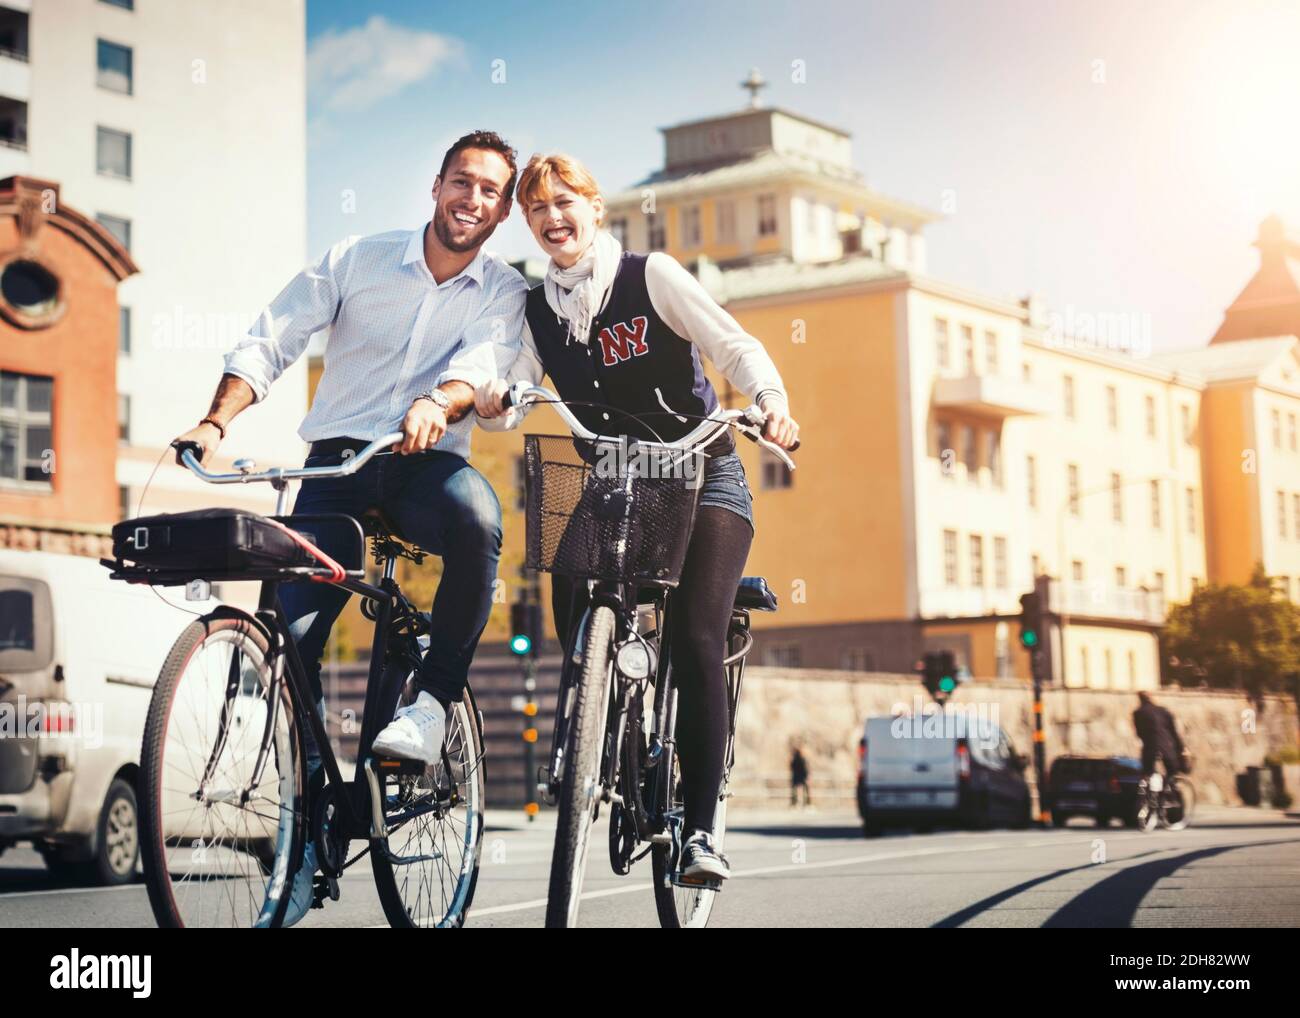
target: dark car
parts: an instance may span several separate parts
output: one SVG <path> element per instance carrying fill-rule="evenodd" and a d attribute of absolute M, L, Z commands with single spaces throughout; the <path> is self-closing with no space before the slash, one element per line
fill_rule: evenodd
<path fill-rule="evenodd" d="M 1053 825 L 1063 827 L 1072 816 L 1091 816 L 1099 827 L 1108 826 L 1113 818 L 1120 818 L 1126 826 L 1136 827 L 1137 790 L 1142 776 L 1140 761 L 1136 758 L 1116 756 L 1106 757 L 1064 756 L 1054 759 L 1050 769 L 1045 804 L 1052 814 Z"/>

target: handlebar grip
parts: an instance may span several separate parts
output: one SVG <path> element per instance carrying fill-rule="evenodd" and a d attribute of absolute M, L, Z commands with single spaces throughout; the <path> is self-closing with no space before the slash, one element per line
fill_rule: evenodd
<path fill-rule="evenodd" d="M 502 397 L 502 401 L 503 409 L 510 409 L 513 404 L 513 398 L 511 389 L 508 387 Z"/>
<path fill-rule="evenodd" d="M 756 444 L 760 441 L 760 435 L 741 429 L 740 433 Z M 794 444 L 786 451 L 791 452 L 797 451 L 802 443 L 797 439 Z"/>
<path fill-rule="evenodd" d="M 202 446 L 197 441 L 181 441 L 177 440 L 169 444 L 176 450 L 176 454 L 175 461 L 177 465 L 185 466 L 181 458 L 186 449 L 192 452 L 201 462 L 203 454 Z"/>

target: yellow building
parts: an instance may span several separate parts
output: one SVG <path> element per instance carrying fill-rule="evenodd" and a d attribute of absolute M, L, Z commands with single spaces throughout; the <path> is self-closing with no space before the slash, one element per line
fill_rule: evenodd
<path fill-rule="evenodd" d="M 742 111 L 666 128 L 664 168 L 607 201 L 610 227 L 631 250 L 663 249 L 687 265 L 746 329 L 764 342 L 786 381 L 804 438 L 793 474 L 746 442 L 739 443 L 755 496 L 757 532 L 747 571 L 765 575 L 782 600 L 778 614 L 756 616 L 760 661 L 791 666 L 907 672 L 925 649 L 951 649 L 976 678 L 1028 675 L 1028 662 L 1016 639 L 1020 596 L 1049 576 L 1054 680 L 1068 686 L 1133 689 L 1158 685 L 1157 635 L 1169 603 L 1185 600 L 1202 581 L 1240 582 L 1257 560 L 1300 600 L 1300 284 L 1300 248 L 1274 220 L 1260 228 L 1261 267 L 1207 348 L 1153 356 L 1143 316 L 1052 315 L 1035 298 L 1008 301 L 926 276 L 923 230 L 936 214 L 875 192 L 852 167 L 849 135 L 794 113 L 752 105 Z M 523 547 L 520 434 L 477 432 L 473 462 L 491 478 L 503 504 L 506 541 L 498 602 L 485 641 L 505 638 Z M 563 433 L 558 417 L 544 407 L 528 417 L 528 432 Z M 727 406 L 743 400 L 715 372 L 713 380 Z"/>

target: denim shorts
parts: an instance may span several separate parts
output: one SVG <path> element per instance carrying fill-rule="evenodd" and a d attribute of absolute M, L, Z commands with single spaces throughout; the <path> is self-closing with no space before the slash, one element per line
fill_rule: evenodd
<path fill-rule="evenodd" d="M 737 453 L 733 452 L 726 455 L 710 458 L 705 467 L 698 505 L 718 507 L 732 511 L 746 519 L 753 529 L 752 498 L 741 459 Z"/>

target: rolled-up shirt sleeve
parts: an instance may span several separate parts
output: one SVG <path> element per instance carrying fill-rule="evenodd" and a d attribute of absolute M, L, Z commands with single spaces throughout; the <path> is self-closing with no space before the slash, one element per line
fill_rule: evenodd
<path fill-rule="evenodd" d="M 519 381 L 525 381 L 531 385 L 539 385 L 545 376 L 545 369 L 542 363 L 529 327 L 525 319 L 522 328 L 519 349 L 513 361 L 505 371 L 498 376 L 511 385 Z M 529 410 L 512 407 L 496 418 L 484 418 L 476 414 L 477 424 L 486 431 L 503 431 L 513 429 L 523 420 Z"/>
<path fill-rule="evenodd" d="M 733 316 L 717 304 L 696 278 L 671 256 L 660 251 L 649 254 L 646 265 L 646 281 L 648 294 L 657 314 L 674 332 L 695 344 L 736 388 L 757 403 L 767 397 L 777 400 L 787 408 L 789 401 L 783 381 L 774 363 L 761 342 L 743 329 Z"/>
<path fill-rule="evenodd" d="M 437 378 L 434 384 L 439 386 L 450 381 L 463 381 L 476 388 L 493 379 L 503 377 L 515 360 L 520 350 L 527 285 L 518 273 L 511 271 L 509 277 L 478 318 L 465 329 L 461 344 L 453 355 L 447 368 Z"/>
<path fill-rule="evenodd" d="M 354 236 L 339 242 L 329 249 L 318 262 L 305 268 L 266 306 L 240 342 L 224 358 L 224 372 L 242 378 L 252 389 L 257 403 L 264 399 L 275 380 L 302 355 L 312 335 L 331 325 L 336 319 L 341 302 L 350 261 L 348 253 L 359 238 Z"/>

